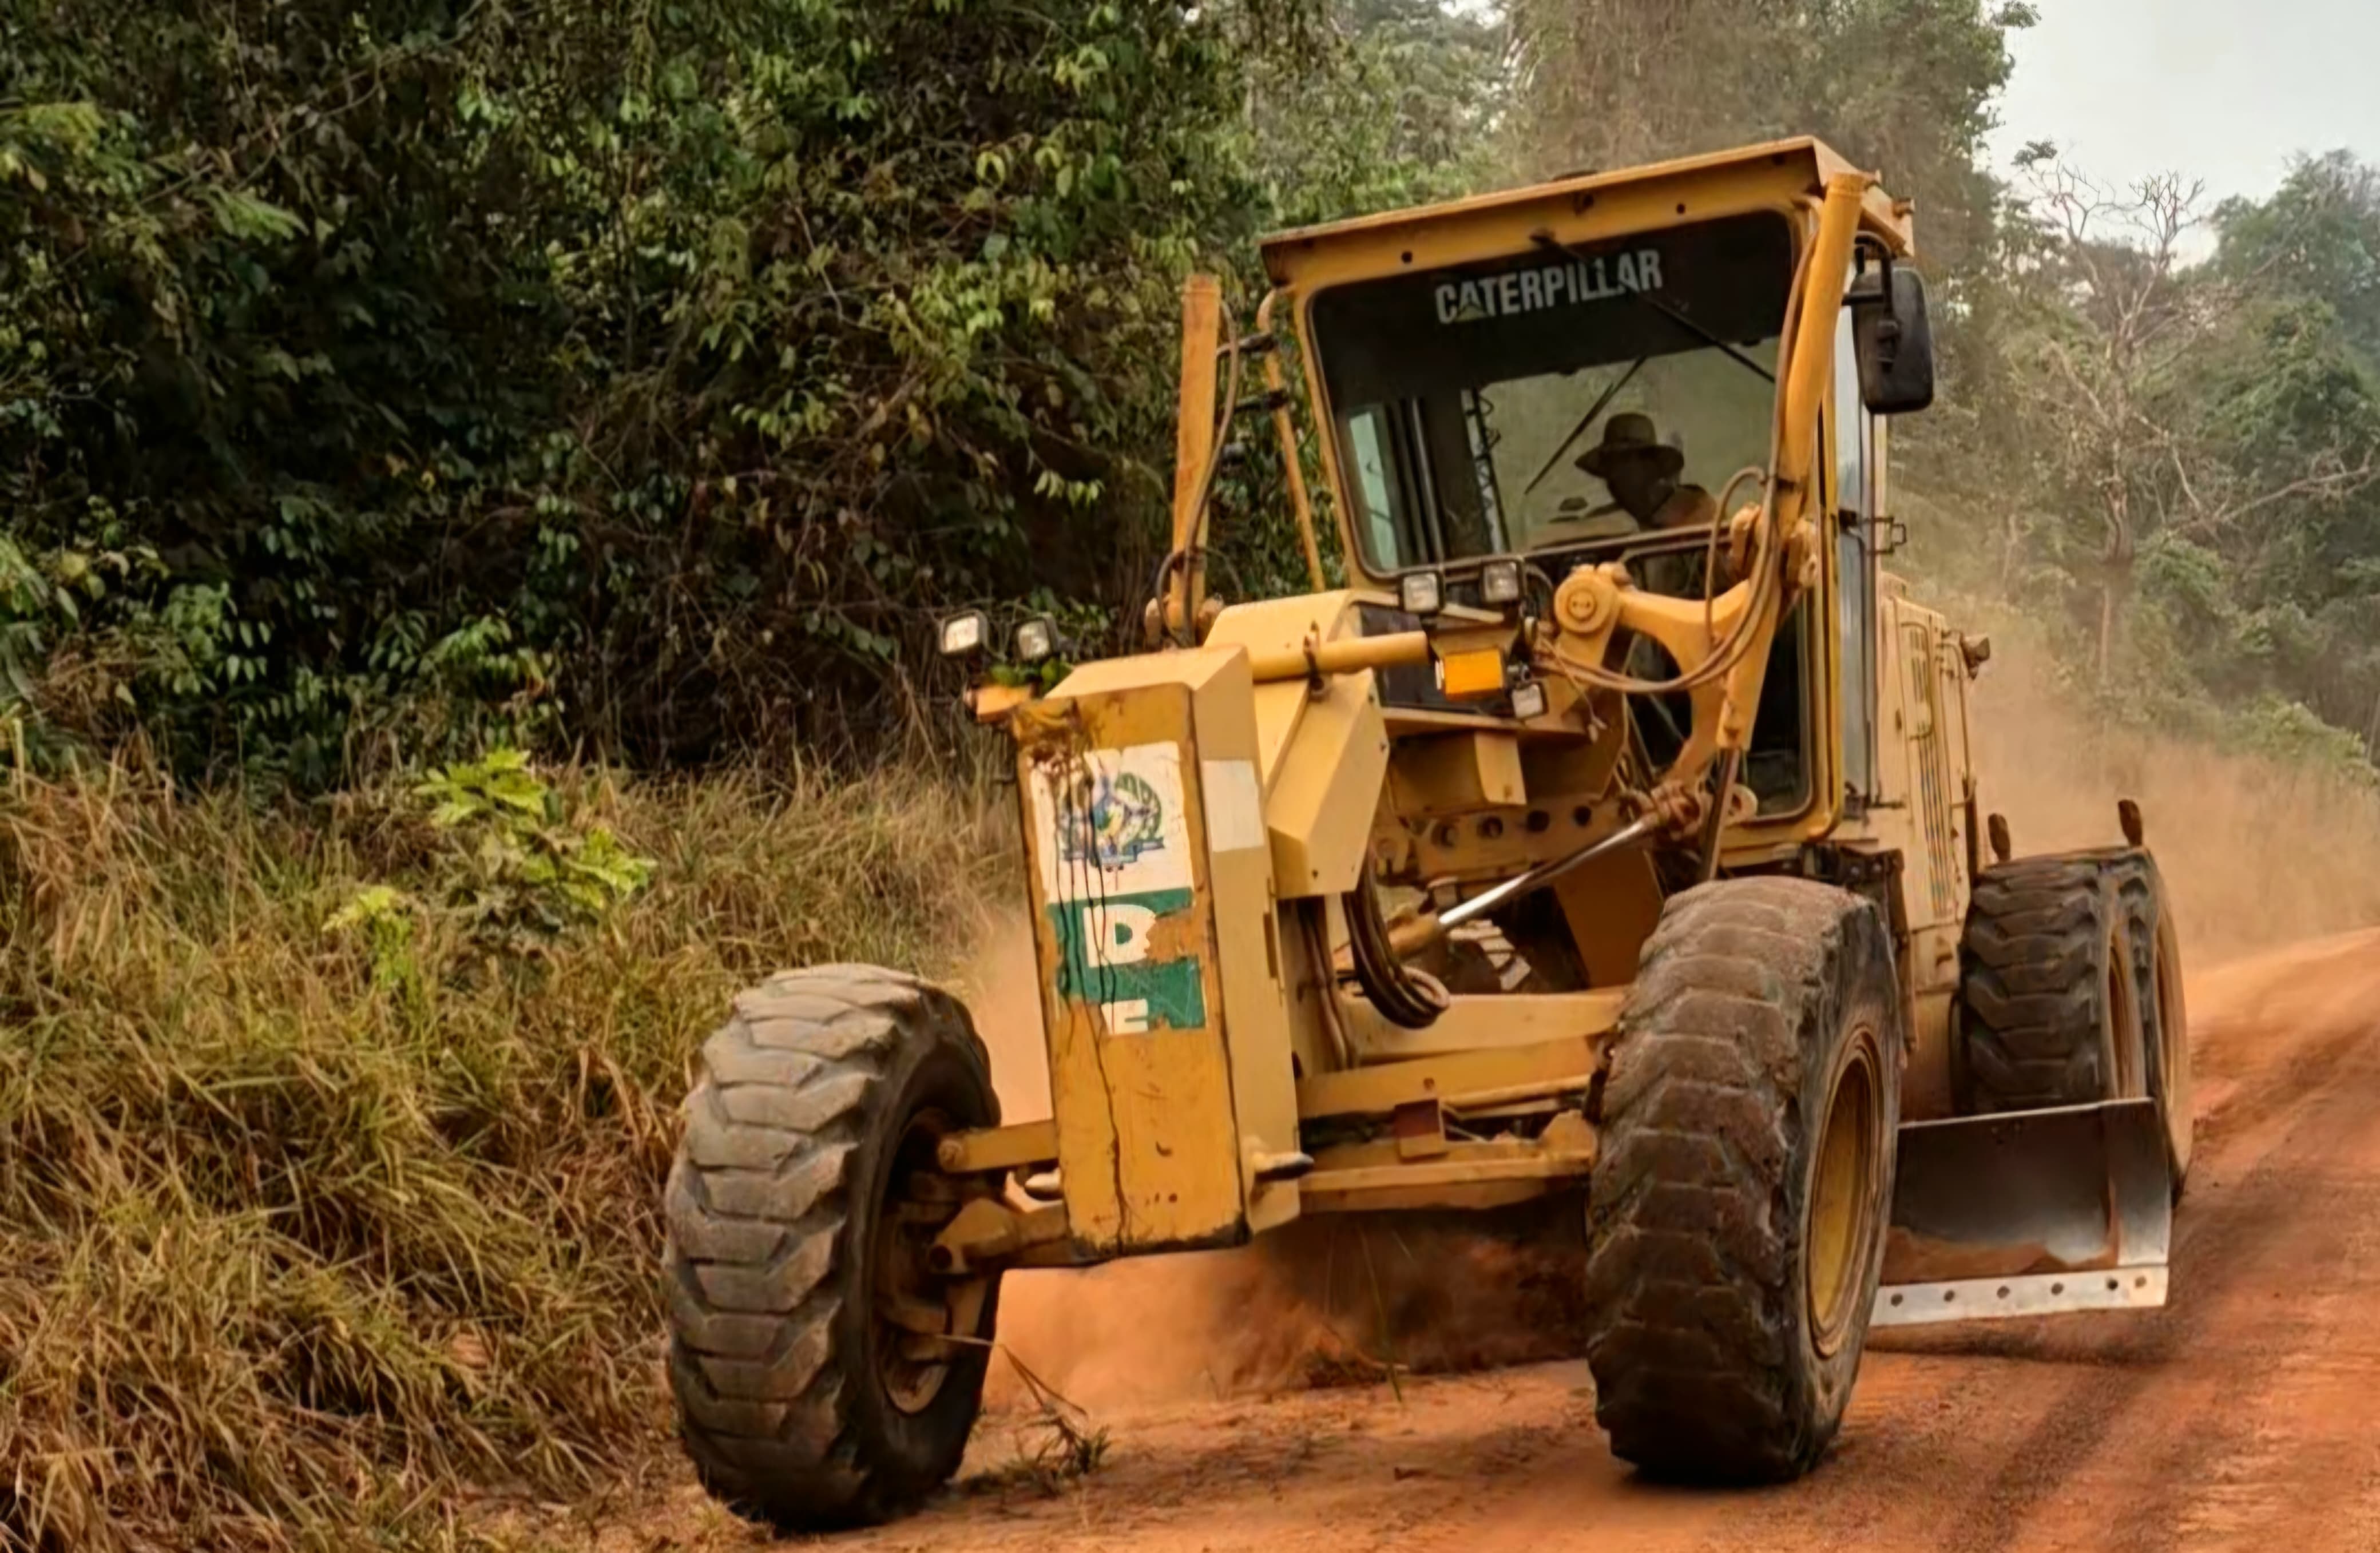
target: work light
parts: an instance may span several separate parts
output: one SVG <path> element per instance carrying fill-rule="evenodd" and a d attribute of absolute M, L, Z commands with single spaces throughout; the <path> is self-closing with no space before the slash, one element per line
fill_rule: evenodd
<path fill-rule="evenodd" d="M 1014 639 L 1015 657 L 1024 663 L 1037 663 L 1051 656 L 1056 649 L 1057 631 L 1054 623 L 1049 617 L 1037 615 L 1023 622 L 1017 626 Z"/>
<path fill-rule="evenodd" d="M 939 643 L 941 655 L 953 658 L 970 655 L 982 649 L 989 638 L 989 622 L 982 610 L 974 610 L 946 617 L 939 626 Z"/>
<path fill-rule="evenodd" d="M 1488 560 L 1480 571 L 1480 588 L 1483 601 L 1491 605 L 1504 605 L 1518 601 L 1522 592 L 1522 577 L 1520 563 L 1515 559 Z"/>
<path fill-rule="evenodd" d="M 1438 571 L 1431 570 L 1407 573 L 1400 580 L 1400 598 L 1403 612 L 1421 616 L 1433 615 L 1440 611 L 1443 601 L 1443 578 Z"/>

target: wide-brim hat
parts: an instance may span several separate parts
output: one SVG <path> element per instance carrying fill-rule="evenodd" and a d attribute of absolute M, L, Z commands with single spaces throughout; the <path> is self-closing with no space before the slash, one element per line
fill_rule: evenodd
<path fill-rule="evenodd" d="M 1673 478 L 1681 472 L 1683 463 L 1683 452 L 1676 445 L 1659 441 L 1652 419 L 1640 413 L 1625 412 L 1611 417 L 1606 423 L 1602 441 L 1574 460 L 1577 467 L 1599 479 L 1605 475 L 1609 458 L 1618 454 L 1651 455 L 1662 475 Z"/>

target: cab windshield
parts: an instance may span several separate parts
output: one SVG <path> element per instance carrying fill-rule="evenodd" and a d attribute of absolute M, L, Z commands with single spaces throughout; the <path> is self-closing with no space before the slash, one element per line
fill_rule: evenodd
<path fill-rule="evenodd" d="M 1310 318 L 1359 543 L 1369 570 L 1382 572 L 1506 552 L 1555 550 L 1633 535 L 1700 528 L 1714 519 L 1714 501 L 1737 469 L 1766 463 L 1774 407 L 1776 354 L 1791 282 L 1793 239 L 1783 217 L 1765 212 L 1710 221 L 1591 246 L 1542 248 L 1511 259 L 1336 286 L 1315 297 Z"/>

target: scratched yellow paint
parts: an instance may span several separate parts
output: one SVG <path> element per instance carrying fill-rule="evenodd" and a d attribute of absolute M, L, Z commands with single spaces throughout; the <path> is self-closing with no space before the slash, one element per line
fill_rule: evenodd
<path fill-rule="evenodd" d="M 1016 730 L 1059 1154 L 1071 1235 L 1079 1250 L 1106 1255 L 1234 1242 L 1296 1213 L 1295 1185 L 1256 1181 L 1257 1156 L 1295 1147 L 1295 1101 L 1271 907 L 1270 863 L 1255 768 L 1256 729 L 1247 657 L 1238 649 L 1167 653 L 1088 665 L 1022 714 Z"/>

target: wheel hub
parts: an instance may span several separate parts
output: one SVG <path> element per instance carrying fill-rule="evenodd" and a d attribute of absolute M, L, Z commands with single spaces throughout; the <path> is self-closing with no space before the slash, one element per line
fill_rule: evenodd
<path fill-rule="evenodd" d="M 913 1117 L 896 1150 L 870 1249 L 873 1341 L 878 1377 L 888 1400 L 904 1413 L 919 1413 L 933 1403 L 949 1374 L 953 1335 L 962 1336 L 957 1314 L 967 1305 L 962 1284 L 933 1273 L 929 1257 L 935 1236 L 955 1215 L 961 1204 L 955 1183 L 939 1172 L 935 1161 L 941 1139 L 953 1130 L 946 1118 L 930 1110 Z"/>
<path fill-rule="evenodd" d="M 1874 1028 L 1864 1025 L 1852 1034 L 1825 1109 L 1805 1225 L 1808 1316 L 1814 1342 L 1821 1353 L 1831 1354 L 1840 1347 L 1853 1320 L 1864 1270 L 1873 1259 L 1879 1216 L 1872 1209 L 1881 1174 L 1883 1099 L 1881 1059 Z"/>

